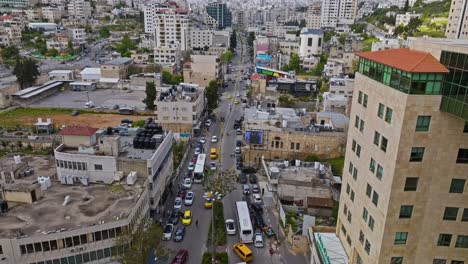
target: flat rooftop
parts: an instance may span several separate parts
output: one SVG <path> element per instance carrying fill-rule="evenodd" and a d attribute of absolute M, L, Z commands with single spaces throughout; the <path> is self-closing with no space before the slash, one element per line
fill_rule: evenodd
<path fill-rule="evenodd" d="M 323 166 L 321 171 L 320 168 L 315 168 L 315 162 L 306 162 L 300 161 L 300 166 L 292 166 L 290 162 L 280 161 L 271 161 L 266 163 L 272 173 L 279 172 L 279 180 L 301 182 L 307 183 L 316 180 L 332 180 L 333 174 L 332 176 L 330 164 L 324 163 L 319 163 Z"/>
<path fill-rule="evenodd" d="M 314 235 L 315 240 L 317 243 L 317 249 L 322 249 L 325 255 L 320 254 L 321 260 L 327 263 L 328 259 L 328 263 L 339 264 L 349 264 L 349 259 L 343 246 L 337 235 L 334 233 L 323 233 L 315 232 Z"/>
<path fill-rule="evenodd" d="M 202 89 L 196 84 L 184 83 L 180 83 L 178 86 L 166 88 L 161 88 L 159 95 L 157 98 L 157 102 L 174 102 L 178 101 L 195 102 L 199 97 L 202 93 Z"/>
<path fill-rule="evenodd" d="M 119 65 L 124 65 L 129 64 L 133 61 L 132 60 L 131 58 L 123 57 L 124 58 L 119 58 L 111 61 L 105 64 L 106 65 L 114 65 L 118 66 Z"/>
<path fill-rule="evenodd" d="M 33 156 L 29 155 L 27 156 L 20 156 L 21 162 L 22 163 L 16 164 L 13 156 L 5 156 L 0 159 L 0 170 L 5 172 L 15 172 L 15 180 L 28 181 L 32 182 L 37 181 L 37 176 L 52 176 L 56 173 L 55 160 L 50 156 Z M 33 171 L 30 175 L 22 176 L 17 175 L 28 169 L 33 169 Z"/>
<path fill-rule="evenodd" d="M 57 182 L 53 182 L 51 188 L 44 192 L 44 197 L 32 204 L 8 203 L 9 209 L 7 213 L 0 218 L 0 237 L 13 237 L 32 236 L 41 234 L 54 233 L 97 225 L 102 221 L 107 223 L 128 217 L 144 189 L 144 179 L 138 178 L 134 186 L 129 186 L 125 184 L 119 185 L 110 185 L 92 184 L 88 186 L 76 186 L 62 185 Z M 62 204 L 66 196 L 70 196 L 71 200 L 68 205 L 64 206 Z"/>

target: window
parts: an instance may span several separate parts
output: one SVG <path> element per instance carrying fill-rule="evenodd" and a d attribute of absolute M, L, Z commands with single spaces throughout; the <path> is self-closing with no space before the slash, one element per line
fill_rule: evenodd
<path fill-rule="evenodd" d="M 455 246 L 457 248 L 468 248 L 468 236 L 462 235 L 458 235 Z"/>
<path fill-rule="evenodd" d="M 355 120 L 355 124 L 354 124 L 356 128 L 359 128 L 360 119 L 359 116 L 356 115 Z"/>
<path fill-rule="evenodd" d="M 358 103 L 361 104 L 362 104 L 363 94 L 363 92 L 361 91 L 359 91 L 358 96 Z"/>
<path fill-rule="evenodd" d="M 359 158 L 360 156 L 361 150 L 361 146 L 359 144 L 357 145 L 356 154 Z"/>
<path fill-rule="evenodd" d="M 3 249 L 1 245 L 0 246 L 0 255 L 3 254 Z"/>
<path fill-rule="evenodd" d="M 350 198 L 352 202 L 353 200 L 354 202 L 355 193 L 352 189 L 351 192 Z"/>
<path fill-rule="evenodd" d="M 352 151 L 355 152 L 357 143 L 356 142 L 353 138 L 352 145 Z"/>
<path fill-rule="evenodd" d="M 413 205 L 402 205 L 400 208 L 400 212 L 399 217 L 400 219 L 405 218 L 411 218 L 413 209 Z"/>
<path fill-rule="evenodd" d="M 468 163 L 468 149 L 459 149 L 457 157 L 456 163 Z"/>
<path fill-rule="evenodd" d="M 349 209 L 347 218 L 349 222 L 350 224 L 352 220 L 352 215 Z"/>
<path fill-rule="evenodd" d="M 406 244 L 407 238 L 408 236 L 408 232 L 397 232 L 396 231 L 395 236 L 394 244 L 398 245 L 399 244 Z"/>
<path fill-rule="evenodd" d="M 300 143 L 296 143 L 296 150 L 299 150 L 300 148 Z"/>
<path fill-rule="evenodd" d="M 391 264 L 403 264 L 403 257 L 392 257 L 390 263 Z"/>
<path fill-rule="evenodd" d="M 433 264 L 446 264 L 447 262 L 447 260 L 445 259 L 434 259 L 433 262 Z"/>
<path fill-rule="evenodd" d="M 375 130 L 374 137 L 374 141 L 373 141 L 375 145 L 379 146 L 380 142 L 380 133 L 376 131 Z"/>
<path fill-rule="evenodd" d="M 379 197 L 378 193 L 374 190 L 372 198 L 372 203 L 376 206 L 378 206 L 378 201 Z"/>
<path fill-rule="evenodd" d="M 374 228 L 375 221 L 371 215 L 369 218 L 368 226 L 371 230 L 372 232 Z"/>
<path fill-rule="evenodd" d="M 375 172 L 376 164 L 375 160 L 372 158 L 371 157 L 369 168 L 369 170 L 373 172 L 373 173 Z"/>
<path fill-rule="evenodd" d="M 359 239 L 360 243 L 363 244 L 364 242 L 365 237 L 364 236 L 364 232 L 363 234 L 362 230 L 360 230 Z"/>
<path fill-rule="evenodd" d="M 366 254 L 370 254 L 371 245 L 366 238 L 365 247 L 365 251 L 368 253 Z"/>
<path fill-rule="evenodd" d="M 466 121 L 464 125 L 463 132 L 464 133 L 468 133 L 468 121 Z"/>
<path fill-rule="evenodd" d="M 346 227 L 345 229 L 344 225 L 341 225 L 341 229 L 342 233 L 346 236 L 347 232 Z"/>
<path fill-rule="evenodd" d="M 368 96 L 367 94 L 364 94 L 363 100 L 363 104 L 362 105 L 366 108 L 367 108 Z"/>
<path fill-rule="evenodd" d="M 378 111 L 377 115 L 379 116 L 377 117 L 383 118 L 384 114 L 385 106 L 383 104 L 379 103 Z"/>
<path fill-rule="evenodd" d="M 464 208 L 462 216 L 462 220 L 460 221 L 464 222 L 468 222 L 468 208 Z"/>
<path fill-rule="evenodd" d="M 351 240 L 348 234 L 347 238 L 347 242 L 351 247 Z"/>
<path fill-rule="evenodd" d="M 446 207 L 444 213 L 443 220 L 449 220 L 454 221 L 456 220 L 459 208 L 453 207 Z"/>
<path fill-rule="evenodd" d="M 416 131 L 428 131 L 429 129 L 430 122 L 431 120 L 431 116 L 418 116 L 416 126 Z"/>
<path fill-rule="evenodd" d="M 437 246 L 450 246 L 452 237 L 452 234 L 439 234 L 438 243 L 437 241 Z"/>
<path fill-rule="evenodd" d="M 359 128 L 360 132 L 363 132 L 365 123 L 365 121 L 361 119 L 360 121 L 360 125 Z"/>
<path fill-rule="evenodd" d="M 392 119 L 393 111 L 391 108 L 387 107 L 386 109 L 385 120 L 387 123 L 391 124 Z"/>
<path fill-rule="evenodd" d="M 295 149 L 294 148 L 294 144 L 295 143 L 291 142 L 290 147 L 291 150 Z"/>
<path fill-rule="evenodd" d="M 356 167 L 354 167 L 353 172 L 353 179 L 356 180 L 357 180 L 358 172 L 358 171 Z"/>
<path fill-rule="evenodd" d="M 416 177 L 407 177 L 405 182 L 404 191 L 415 191 L 417 190 L 418 182 L 418 178 Z"/>
<path fill-rule="evenodd" d="M 351 185 L 347 184 L 346 191 L 346 192 L 349 196 L 350 192 L 350 186 Z"/>
<path fill-rule="evenodd" d="M 423 147 L 412 147 L 411 149 L 410 162 L 421 162 L 423 160 L 424 152 L 425 148 Z"/>
<path fill-rule="evenodd" d="M 369 183 L 368 185 L 367 183 L 366 191 L 366 195 L 370 198 L 372 193 L 372 188 Z"/>
<path fill-rule="evenodd" d="M 95 164 L 94 166 L 95 170 L 102 170 L 103 169 L 102 165 L 98 164 Z"/>
<path fill-rule="evenodd" d="M 349 166 L 348 170 L 350 174 L 352 174 L 354 167 L 352 163 L 350 162 L 349 161 Z"/>
<path fill-rule="evenodd" d="M 382 179 L 383 175 L 383 167 L 381 167 L 378 163 L 377 167 L 377 171 L 376 176 L 380 181 Z"/>
<path fill-rule="evenodd" d="M 346 217 L 348 210 L 348 209 L 347 205 L 345 204 L 343 208 L 343 212 Z"/>
<path fill-rule="evenodd" d="M 383 136 L 382 135 L 381 145 L 380 147 L 382 151 L 386 152 L 387 148 L 388 140 Z"/>
<path fill-rule="evenodd" d="M 464 187 L 466 180 L 464 179 L 452 179 L 449 191 L 449 193 L 463 193 L 464 191 Z"/>
<path fill-rule="evenodd" d="M 465 264 L 464 261 L 453 260 L 452 259 L 451 264 Z"/>
<path fill-rule="evenodd" d="M 368 211 L 364 206 L 363 211 L 363 215 L 362 216 L 365 222 L 367 222 L 368 216 Z"/>

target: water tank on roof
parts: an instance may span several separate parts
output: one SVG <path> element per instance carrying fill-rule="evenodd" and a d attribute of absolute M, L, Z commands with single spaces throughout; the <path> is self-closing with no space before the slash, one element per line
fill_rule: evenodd
<path fill-rule="evenodd" d="M 325 166 L 323 165 L 325 164 L 320 164 L 320 168 L 319 169 L 320 171 L 324 171 Z"/>
<path fill-rule="evenodd" d="M 285 128 L 287 127 L 287 122 L 288 124 L 287 120 L 282 120 L 282 127 Z"/>
<path fill-rule="evenodd" d="M 319 169 L 320 163 L 321 162 L 314 162 L 314 167 L 315 169 Z"/>
<path fill-rule="evenodd" d="M 296 160 L 296 164 L 295 165 L 296 167 L 300 167 L 301 163 L 301 161 L 300 160 Z"/>
<path fill-rule="evenodd" d="M 20 164 L 21 162 L 21 156 L 19 155 L 18 155 L 14 156 L 15 165 L 16 164 Z"/>
<path fill-rule="evenodd" d="M 286 160 L 284 161 L 284 165 L 286 168 L 289 167 L 289 162 L 290 161 Z"/>

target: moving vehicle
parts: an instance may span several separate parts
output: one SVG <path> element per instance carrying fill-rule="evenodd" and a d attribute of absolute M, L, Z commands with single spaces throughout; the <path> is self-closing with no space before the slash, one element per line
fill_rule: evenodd
<path fill-rule="evenodd" d="M 253 241 L 253 228 L 248 207 L 247 202 L 243 201 L 237 201 L 236 204 L 236 212 L 238 220 L 240 242 L 243 243 L 252 243 Z"/>
<path fill-rule="evenodd" d="M 255 232 L 254 239 L 254 246 L 258 248 L 260 248 L 264 247 L 263 238 L 263 237 L 262 233 L 258 232 L 256 234 Z"/>
<path fill-rule="evenodd" d="M 183 217 L 182 218 L 182 224 L 185 225 L 190 225 L 192 221 L 192 212 L 190 210 L 186 210 L 184 213 Z"/>
<path fill-rule="evenodd" d="M 174 209 L 176 210 L 180 210 L 182 206 L 182 197 L 177 197 L 175 198 Z"/>
<path fill-rule="evenodd" d="M 250 174 L 249 177 L 249 182 L 252 184 L 256 184 L 257 182 L 257 176 L 254 174 Z"/>
<path fill-rule="evenodd" d="M 249 262 L 253 261 L 253 254 L 252 252 L 245 244 L 241 243 L 236 243 L 233 247 L 234 254 L 235 253 L 245 262 Z"/>
<path fill-rule="evenodd" d="M 237 100 L 238 99 L 234 100 L 234 104 L 238 104 L 240 102 Z"/>
<path fill-rule="evenodd" d="M 179 221 L 180 215 L 180 211 L 176 210 L 173 210 L 169 218 L 168 223 L 175 225 L 177 225 Z"/>
<path fill-rule="evenodd" d="M 189 191 L 185 197 L 184 204 L 187 206 L 189 206 L 193 204 L 194 196 L 194 192 L 190 191 L 190 193 Z"/>
<path fill-rule="evenodd" d="M 184 249 L 180 249 L 176 256 L 174 258 L 171 264 L 182 264 L 186 262 L 188 258 L 188 251 Z"/>
<path fill-rule="evenodd" d="M 204 136 L 200 138 L 199 142 L 203 144 L 207 143 L 206 142 L 206 138 Z"/>
<path fill-rule="evenodd" d="M 183 226 L 178 226 L 176 229 L 174 236 L 174 240 L 175 242 L 179 242 L 183 240 L 184 239 L 185 231 L 185 227 Z"/>
<path fill-rule="evenodd" d="M 252 187 L 252 192 L 255 193 L 259 193 L 260 191 L 258 184 L 253 184 Z"/>
<path fill-rule="evenodd" d="M 241 148 L 236 146 L 235 149 L 235 154 L 240 154 L 241 152 Z"/>
<path fill-rule="evenodd" d="M 230 235 L 235 235 L 236 233 L 235 225 L 235 221 L 232 219 L 227 219 L 225 222 L 227 234 Z"/>
<path fill-rule="evenodd" d="M 210 170 L 216 170 L 217 169 L 216 164 L 215 162 L 210 162 Z"/>
<path fill-rule="evenodd" d="M 227 96 L 227 99 L 232 99 L 232 97 L 229 93 Z"/>
<path fill-rule="evenodd" d="M 243 194 L 245 195 L 249 195 L 250 193 L 250 188 L 248 184 L 243 184 Z"/>
<path fill-rule="evenodd" d="M 204 169 L 206 157 L 206 154 L 199 154 L 197 160 L 194 171 L 193 178 L 193 182 L 196 183 L 200 183 L 203 181 L 204 175 Z"/>
<path fill-rule="evenodd" d="M 210 151 L 210 159 L 214 160 L 217 159 L 217 149 L 215 148 L 211 148 Z"/>
<path fill-rule="evenodd" d="M 192 179 L 190 178 L 185 178 L 183 184 L 184 187 L 188 189 L 190 189 L 192 186 Z"/>
<path fill-rule="evenodd" d="M 87 101 L 89 102 L 85 103 L 85 108 L 91 108 L 95 107 L 95 105 L 94 101 Z"/>
<path fill-rule="evenodd" d="M 166 224 L 163 230 L 163 238 L 161 239 L 166 240 L 170 240 L 172 238 L 173 228 L 174 230 L 174 226 L 175 225 L 167 223 L 169 224 Z"/>
<path fill-rule="evenodd" d="M 211 142 L 213 143 L 217 143 L 218 142 L 217 137 L 218 136 L 212 136 Z"/>
<path fill-rule="evenodd" d="M 260 194 L 256 193 L 254 194 L 253 195 L 253 200 L 255 204 L 261 204 L 262 202 L 262 200 Z"/>

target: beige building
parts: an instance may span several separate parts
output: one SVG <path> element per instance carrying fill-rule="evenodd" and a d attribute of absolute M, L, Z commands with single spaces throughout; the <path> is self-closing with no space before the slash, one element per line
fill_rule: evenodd
<path fill-rule="evenodd" d="M 463 39 L 468 39 L 468 0 L 451 0 L 451 5 L 446 30 L 446 38 Z"/>
<path fill-rule="evenodd" d="M 262 111 L 255 108 L 246 108 L 245 113 L 244 130 L 246 142 L 246 146 L 242 149 L 244 158 L 247 163 L 260 163 L 263 156 L 266 160 L 285 159 L 299 159 L 303 160 L 309 156 L 314 155 L 324 158 L 335 158 L 343 155 L 346 143 L 346 131 L 348 124 L 348 118 L 341 114 L 333 113 L 321 112 L 298 116 L 293 108 L 282 108 L 268 109 L 268 111 Z"/>
<path fill-rule="evenodd" d="M 131 63 L 132 63 L 132 59 L 130 58 L 125 57 L 113 60 L 106 64 L 101 65 L 100 69 L 101 77 L 101 82 L 102 82 L 107 79 L 127 79 L 128 75 L 128 69 Z"/>
<path fill-rule="evenodd" d="M 345 165 L 337 225 L 337 233 L 352 263 L 466 263 L 468 259 L 467 248 L 468 195 L 466 184 L 468 167 L 468 125 L 467 104 L 461 100 L 456 91 L 463 91 L 466 98 L 466 83 L 453 78 L 454 72 L 461 78 L 468 77 L 466 64 L 468 51 L 461 53 L 442 51 L 441 60 L 448 69 L 429 53 L 406 49 L 396 49 L 371 52 L 356 53 L 360 58 L 351 112 L 352 127 L 348 131 Z M 456 63 L 457 58 L 465 62 L 464 67 Z M 456 88 L 455 93 L 447 93 L 451 87 Z"/>
<path fill-rule="evenodd" d="M 181 83 L 177 86 L 174 86 L 170 88 L 161 87 L 159 95 L 155 102 L 155 119 L 164 129 L 182 133 L 191 133 L 200 129 L 202 116 L 205 109 L 205 100 L 204 89 L 200 88 L 197 84 Z"/>
<path fill-rule="evenodd" d="M 191 55 L 191 63 L 184 65 L 183 76 L 184 74 L 184 81 L 188 83 L 193 83 L 197 84 L 201 87 L 207 87 L 210 81 L 220 79 L 222 78 L 222 68 L 221 61 L 219 52 L 212 54 L 197 54 Z"/>
<path fill-rule="evenodd" d="M 18 85 L 16 76 L 12 74 L 9 72 L 0 72 L 0 108 L 5 108 L 10 107 L 13 101 L 12 94 L 13 94 L 19 91 L 19 85 Z"/>

